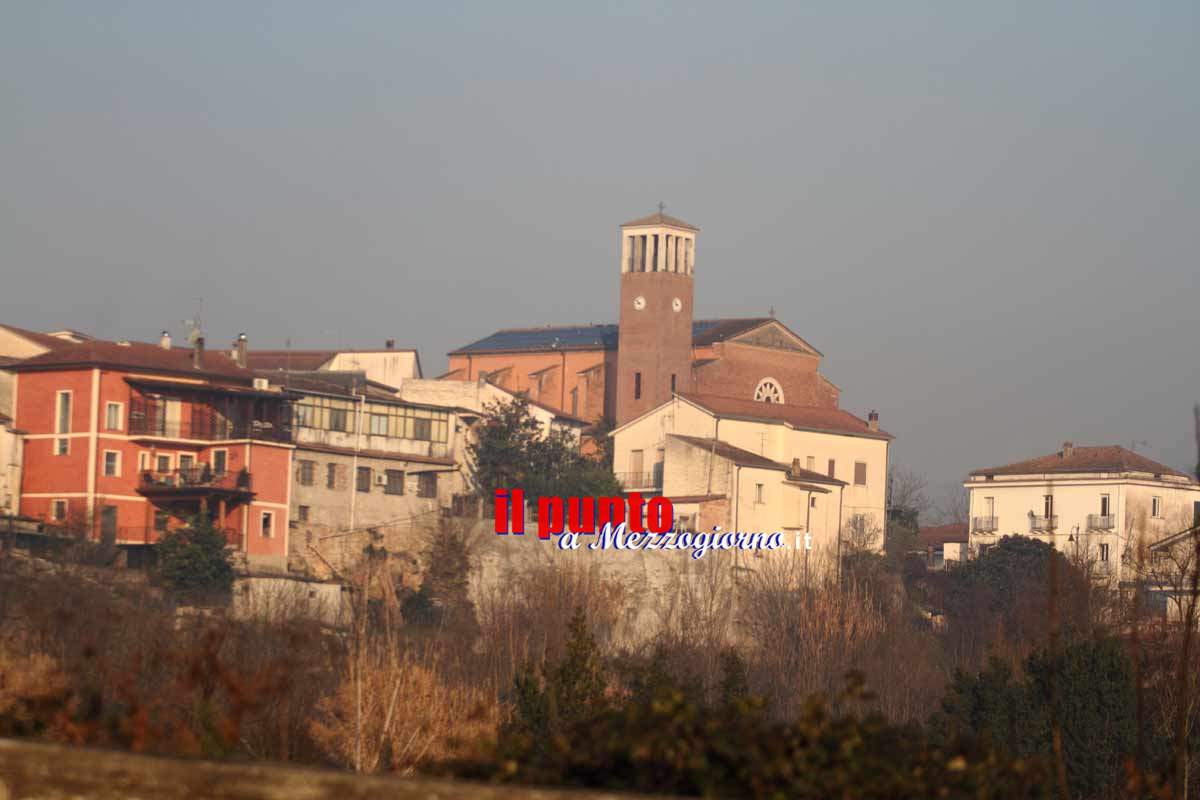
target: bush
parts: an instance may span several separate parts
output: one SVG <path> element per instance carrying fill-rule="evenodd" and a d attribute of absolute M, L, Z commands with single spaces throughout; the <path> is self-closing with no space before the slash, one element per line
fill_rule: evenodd
<path fill-rule="evenodd" d="M 184 528 L 169 532 L 156 545 L 157 564 L 156 573 L 165 585 L 184 596 L 197 599 L 213 595 L 226 595 L 231 589 L 234 573 L 224 535 L 209 524 L 196 522 Z"/>
<path fill-rule="evenodd" d="M 1006 664 L 994 659 L 984 671 L 974 675 L 957 672 L 942 703 L 942 710 L 930 722 L 936 739 L 944 741 L 972 732 L 1019 758 L 1051 753 L 1051 709 L 1055 710 L 1061 731 L 1069 786 L 1078 797 L 1097 797 L 1119 783 L 1124 760 L 1134 752 L 1137 737 L 1135 699 L 1132 666 L 1120 642 L 1109 638 L 1069 645 L 1056 658 L 1046 651 L 1034 652 L 1025 662 L 1025 678 L 1018 680 Z"/>

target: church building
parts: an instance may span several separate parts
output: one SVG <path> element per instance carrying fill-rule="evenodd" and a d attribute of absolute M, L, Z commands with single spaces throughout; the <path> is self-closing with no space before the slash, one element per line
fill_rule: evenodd
<path fill-rule="evenodd" d="M 822 353 L 774 317 L 693 319 L 697 227 L 660 212 L 621 225 L 619 325 L 551 326 L 501 330 L 449 353 L 449 373 L 442 377 L 465 380 L 485 379 L 511 391 L 526 392 L 531 399 L 592 422 L 606 418 L 621 425 L 670 400 L 676 393 L 693 392 L 821 408 L 838 408 L 839 389 L 818 371 Z"/>

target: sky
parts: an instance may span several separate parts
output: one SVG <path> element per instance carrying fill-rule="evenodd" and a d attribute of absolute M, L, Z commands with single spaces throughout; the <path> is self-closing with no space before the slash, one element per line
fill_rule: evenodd
<path fill-rule="evenodd" d="M 447 351 L 505 327 L 616 321 L 620 223 L 658 207 L 699 227 L 696 264 L 696 317 L 775 315 L 825 354 L 821 371 L 842 389 L 842 407 L 862 416 L 874 408 L 895 438 L 893 460 L 926 477 L 935 496 L 975 469 L 1053 452 L 1064 442 L 1125 445 L 1180 469 L 1196 463 L 1191 408 L 1200 398 L 1196 319 L 1200 263 L 1200 8 L 1195 2 L 965 3 L 727 3 L 67 2 L 0 3 L 0 322 L 42 330 L 72 327 L 103 337 L 152 341 L 200 313 L 210 347 L 244 332 L 259 347 L 379 347 L 388 338 L 419 350 L 427 376 L 444 371 Z"/>

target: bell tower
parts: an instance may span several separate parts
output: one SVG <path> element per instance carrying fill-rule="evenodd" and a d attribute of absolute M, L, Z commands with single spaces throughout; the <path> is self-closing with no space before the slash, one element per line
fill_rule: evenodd
<path fill-rule="evenodd" d="M 691 391 L 691 377 L 695 244 L 698 229 L 680 220 L 664 214 L 661 203 L 657 213 L 621 225 L 621 272 L 617 378 L 616 423 L 623 424 L 668 401 L 674 392 Z"/>

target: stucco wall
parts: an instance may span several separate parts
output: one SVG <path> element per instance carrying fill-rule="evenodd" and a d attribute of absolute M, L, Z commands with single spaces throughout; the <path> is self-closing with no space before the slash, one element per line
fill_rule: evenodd
<path fill-rule="evenodd" d="M 979 532 L 972 524 L 970 543 L 972 551 L 995 542 L 1005 535 L 1032 536 L 1070 554 L 1080 552 L 1093 560 L 1099 560 L 1101 543 L 1109 546 L 1108 568 L 1116 579 L 1123 579 L 1121 559 L 1126 550 L 1136 547 L 1134 534 L 1143 535 L 1151 542 L 1191 525 L 1194 503 L 1200 500 L 1200 486 L 1109 474 L 1070 476 L 1046 476 L 1041 479 L 996 477 L 993 481 L 968 480 L 970 519 L 989 516 L 986 498 L 991 496 L 998 528 L 994 533 Z M 1031 531 L 1029 513 L 1044 515 L 1045 495 L 1052 495 L 1058 524 L 1053 535 Z M 1110 530 L 1089 529 L 1088 516 L 1101 514 L 1101 497 L 1109 494 L 1114 527 Z M 1158 519 L 1149 514 L 1152 496 L 1163 497 L 1163 512 Z"/>

